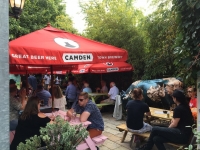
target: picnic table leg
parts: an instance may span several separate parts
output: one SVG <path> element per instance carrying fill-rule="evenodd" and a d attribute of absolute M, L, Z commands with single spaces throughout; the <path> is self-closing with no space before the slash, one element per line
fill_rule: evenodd
<path fill-rule="evenodd" d="M 97 149 L 95 144 L 90 137 L 89 135 L 85 140 L 85 141 L 88 145 L 90 149 L 91 150 L 96 150 Z"/>
<path fill-rule="evenodd" d="M 123 137 L 122 138 L 121 143 L 123 143 L 127 135 L 128 131 L 124 131 Z"/>

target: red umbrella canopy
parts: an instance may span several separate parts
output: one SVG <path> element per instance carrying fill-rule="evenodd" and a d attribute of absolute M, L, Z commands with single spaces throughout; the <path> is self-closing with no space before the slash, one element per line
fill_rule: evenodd
<path fill-rule="evenodd" d="M 104 63 L 92 64 L 78 65 L 78 69 L 71 70 L 73 71 L 71 72 L 75 74 L 88 73 L 104 73 L 119 72 L 132 71 L 133 69 L 132 65 L 129 64 L 125 62 L 108 62 Z"/>
<path fill-rule="evenodd" d="M 9 67 L 9 70 L 11 74 L 47 74 L 45 73 L 52 71 L 50 70 L 53 69 L 55 74 L 61 74 L 61 71 L 59 70 L 62 70 L 62 74 L 66 74 L 66 70 L 68 72 L 73 69 L 78 69 L 78 65 L 60 65 L 52 66 L 52 68 L 49 66 L 43 65 L 36 65 L 38 66 L 32 65 L 12 65 L 12 63 Z"/>
<path fill-rule="evenodd" d="M 48 25 L 46 28 L 36 31 L 18 38 L 10 42 L 9 43 L 9 52 L 10 64 L 18 64 L 41 65 L 58 65 L 73 64 L 100 63 L 114 61 L 126 61 L 128 57 L 127 51 L 113 46 L 94 41 L 74 34 L 70 33 L 54 28 Z"/>
<path fill-rule="evenodd" d="M 90 68 L 90 72 L 93 73 L 104 73 L 119 72 L 132 71 L 133 69 L 132 65 L 129 64 L 125 62 L 105 62 L 107 63 L 93 64 Z"/>
<path fill-rule="evenodd" d="M 93 64 L 81 64 L 83 65 L 78 65 L 78 68 L 77 69 L 73 69 L 71 72 L 74 74 L 79 74 L 86 73 L 90 73 L 89 70 L 92 65 Z"/>

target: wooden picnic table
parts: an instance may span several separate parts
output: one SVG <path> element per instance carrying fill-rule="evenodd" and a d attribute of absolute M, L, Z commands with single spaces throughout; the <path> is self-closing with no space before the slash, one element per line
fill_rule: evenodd
<path fill-rule="evenodd" d="M 149 107 L 151 114 L 153 117 L 167 120 L 171 120 L 173 116 L 173 111 L 163 109 L 151 107 Z M 164 111 L 168 113 L 166 113 L 162 112 Z"/>
<path fill-rule="evenodd" d="M 90 98 L 91 98 L 94 103 L 96 103 L 96 100 L 101 96 L 108 96 L 108 93 L 88 93 Z"/>
<path fill-rule="evenodd" d="M 97 144 L 101 144 L 108 138 L 102 135 L 99 136 L 95 137 L 91 139 L 89 135 L 88 137 L 84 139 L 84 143 L 79 144 L 76 149 L 77 150 L 83 150 L 88 149 L 88 148 L 92 150 L 96 150 L 96 146 Z M 92 123 L 89 121 L 81 122 L 79 117 L 74 118 L 76 119 L 70 120 L 69 117 L 66 116 L 66 112 L 60 110 L 58 111 L 57 111 L 56 115 L 58 115 L 65 120 L 69 122 L 69 124 L 73 126 L 73 125 L 77 125 L 81 124 L 86 128 L 88 128 L 86 127 Z M 45 112 L 46 116 L 50 116 L 53 114 L 51 113 L 46 113 Z"/>
<path fill-rule="evenodd" d="M 101 96 L 108 96 L 108 93 L 88 93 L 88 94 L 91 99 L 96 105 L 98 108 L 102 108 L 103 106 L 112 105 L 114 105 L 109 103 L 104 103 L 96 104 L 96 100 Z"/>

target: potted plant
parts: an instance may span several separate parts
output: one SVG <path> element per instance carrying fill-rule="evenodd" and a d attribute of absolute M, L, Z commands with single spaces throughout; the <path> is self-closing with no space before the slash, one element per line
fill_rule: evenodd
<path fill-rule="evenodd" d="M 71 126 L 68 122 L 63 120 L 60 116 L 57 116 L 54 123 L 52 124 L 48 123 L 46 127 L 45 128 L 41 128 L 40 131 L 41 135 L 40 136 L 36 136 L 36 135 L 27 140 L 25 144 L 21 142 L 18 146 L 17 149 L 18 150 L 37 150 L 35 149 L 42 150 L 75 150 L 76 148 L 80 143 L 83 140 L 88 136 L 88 132 L 87 131 L 82 125 L 82 124 L 74 126 Z M 41 147 L 41 143 L 43 140 L 46 145 L 45 147 Z"/>

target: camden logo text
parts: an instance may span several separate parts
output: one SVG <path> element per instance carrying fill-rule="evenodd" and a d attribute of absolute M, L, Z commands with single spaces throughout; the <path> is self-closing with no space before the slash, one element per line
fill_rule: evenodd
<path fill-rule="evenodd" d="M 81 54 L 75 53 L 77 54 L 69 53 L 64 53 L 62 57 L 63 61 L 66 62 L 89 62 L 93 61 L 93 55 L 90 53 Z"/>

